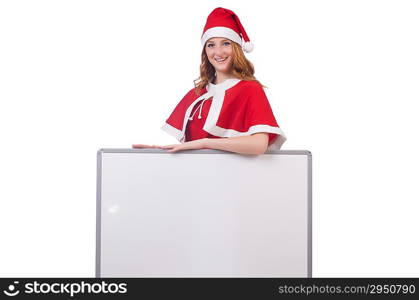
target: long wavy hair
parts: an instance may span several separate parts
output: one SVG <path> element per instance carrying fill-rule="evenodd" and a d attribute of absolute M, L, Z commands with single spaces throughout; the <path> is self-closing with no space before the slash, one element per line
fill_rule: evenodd
<path fill-rule="evenodd" d="M 237 78 L 242 80 L 255 81 L 259 83 L 263 87 L 265 87 L 255 78 L 254 73 L 255 72 L 253 64 L 246 58 L 240 45 L 236 42 L 232 42 L 232 74 Z M 216 75 L 215 69 L 210 62 L 206 54 L 205 45 L 203 48 L 201 56 L 200 77 L 194 80 L 195 89 L 195 93 L 198 95 L 203 88 L 210 82 L 212 83 L 215 79 Z"/>

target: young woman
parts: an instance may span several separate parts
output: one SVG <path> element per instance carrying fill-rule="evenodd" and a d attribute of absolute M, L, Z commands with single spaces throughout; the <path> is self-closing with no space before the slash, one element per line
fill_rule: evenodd
<path fill-rule="evenodd" d="M 245 57 L 243 50 L 247 52 L 252 51 L 253 47 L 237 16 L 230 10 L 222 8 L 215 8 L 208 17 L 201 39 L 203 47 L 201 58 L 200 76 L 194 86 L 183 98 L 161 128 L 179 140 L 181 144 L 175 144 L 163 146 L 138 144 L 134 144 L 132 148 L 155 148 L 166 149 L 170 152 L 193 149 L 215 149 L 229 151 L 242 154 L 263 154 L 268 149 L 280 149 L 286 138 L 276 121 L 262 85 L 254 78 L 254 68 L 251 62 Z"/>

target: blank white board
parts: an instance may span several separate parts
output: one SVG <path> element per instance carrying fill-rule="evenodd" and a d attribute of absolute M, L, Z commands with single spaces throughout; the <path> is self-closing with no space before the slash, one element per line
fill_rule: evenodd
<path fill-rule="evenodd" d="M 272 151 L 262 155 L 244 155 L 215 150 L 191 150 L 172 153 L 158 149 L 100 149 L 97 158 L 97 223 L 96 246 L 96 277 L 311 277 L 312 256 L 311 231 L 311 152 L 302 150 Z"/>

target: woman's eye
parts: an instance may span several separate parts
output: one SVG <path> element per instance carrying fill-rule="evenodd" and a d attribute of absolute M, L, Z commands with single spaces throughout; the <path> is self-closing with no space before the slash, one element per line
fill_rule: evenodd
<path fill-rule="evenodd" d="M 224 42 L 223 45 L 229 45 L 232 43 L 228 42 Z M 215 45 L 213 44 L 208 44 L 207 47 L 212 47 Z"/>

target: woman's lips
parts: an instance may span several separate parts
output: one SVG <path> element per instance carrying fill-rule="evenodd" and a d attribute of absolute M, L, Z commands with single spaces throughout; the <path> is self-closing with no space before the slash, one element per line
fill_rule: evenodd
<path fill-rule="evenodd" d="M 222 63 L 226 61 L 228 59 L 226 58 L 225 58 L 221 60 L 213 59 L 218 63 Z"/>

